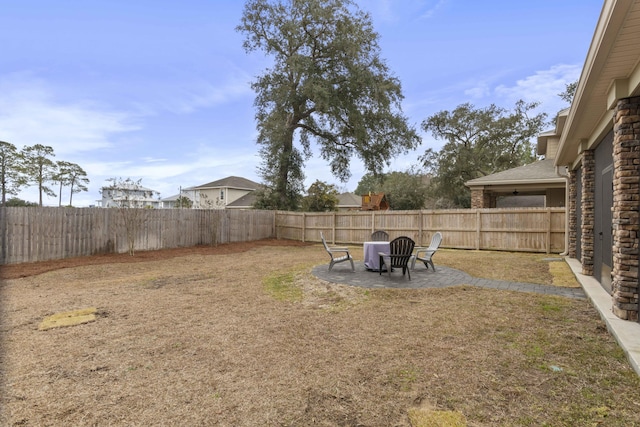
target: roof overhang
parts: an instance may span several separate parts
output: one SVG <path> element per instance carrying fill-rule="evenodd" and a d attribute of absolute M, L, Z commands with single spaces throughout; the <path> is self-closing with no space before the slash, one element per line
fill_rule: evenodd
<path fill-rule="evenodd" d="M 485 188 L 491 187 L 495 188 L 500 187 L 511 187 L 515 185 L 524 186 L 524 185 L 532 187 L 546 188 L 550 188 L 554 186 L 561 187 L 565 187 L 566 180 L 560 177 L 556 179 L 541 179 L 534 181 L 530 180 L 488 181 L 484 181 L 478 184 L 466 184 L 470 189 Z"/>
<path fill-rule="evenodd" d="M 556 116 L 555 123 L 555 129 L 549 131 L 543 132 L 538 135 L 537 142 L 537 154 L 542 156 L 546 154 L 547 150 L 547 144 L 550 139 L 555 138 L 559 138 L 562 134 L 565 126 L 569 111 L 569 108 L 561 110 Z"/>
<path fill-rule="evenodd" d="M 618 99 L 640 95 L 640 2 L 628 0 L 605 0 L 584 65 L 561 137 L 555 164 L 573 166 L 577 164 L 583 151 L 594 148 L 612 128 L 613 110 Z"/>

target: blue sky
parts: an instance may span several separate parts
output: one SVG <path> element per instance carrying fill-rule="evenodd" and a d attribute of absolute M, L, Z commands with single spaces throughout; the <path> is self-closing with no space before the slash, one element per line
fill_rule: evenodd
<path fill-rule="evenodd" d="M 260 182 L 257 170 L 260 160 L 255 140 L 257 133 L 250 84 L 270 63 L 261 53 L 244 53 L 241 34 L 236 32 L 245 2 L 238 0 L 57 0 L 0 0 L 0 139 L 21 148 L 26 145 L 42 144 L 54 147 L 55 159 L 78 163 L 89 174 L 89 191 L 74 195 L 74 206 L 92 206 L 100 197 L 99 191 L 109 177 L 141 179 L 143 185 L 160 192 L 162 198 L 178 193 L 180 187 L 195 186 L 235 174 Z M 534 1 L 492 0 L 358 0 L 360 8 L 370 13 L 380 38 L 381 54 L 403 85 L 403 112 L 417 129 L 426 117 L 469 101 L 479 108 L 494 104 L 511 109 L 518 99 L 541 102 L 541 110 L 553 115 L 567 105 L 556 95 L 579 76 L 604 0 L 538 0 Z M 306 164 L 306 187 L 317 179 L 337 185 L 341 191 L 353 191 L 365 171 L 359 159 L 351 160 L 352 179 L 343 184 L 331 176 L 328 165 L 317 155 Z M 423 143 L 416 151 L 392 160 L 389 170 L 404 171 L 428 148 L 439 149 L 443 143 L 420 131 Z M 37 193 L 33 187 L 20 193 L 22 198 L 37 202 Z M 44 204 L 57 206 L 58 198 L 47 198 Z M 63 203 L 68 200 L 67 191 L 63 191 Z"/>

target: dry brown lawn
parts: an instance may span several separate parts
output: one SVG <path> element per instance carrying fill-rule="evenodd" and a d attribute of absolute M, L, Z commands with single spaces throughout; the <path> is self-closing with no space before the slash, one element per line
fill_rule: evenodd
<path fill-rule="evenodd" d="M 588 301 L 460 286 L 446 289 L 406 290 L 368 290 L 321 282 L 310 275 L 310 267 L 329 261 L 321 246 L 279 241 L 263 242 L 141 253 L 133 257 L 114 255 L 8 267 L 2 270 L 2 405 L 0 424 L 14 426 L 409 426 L 417 408 L 432 408 L 461 416 L 469 426 L 640 426 L 640 381 Z M 507 267 L 511 280 L 552 282 L 547 263 L 540 255 L 452 251 L 435 262 L 487 275 Z M 55 313 L 97 307 L 97 320 L 75 326 L 38 330 L 43 319 Z M 533 279 L 524 280 L 532 269 L 538 272 Z"/>

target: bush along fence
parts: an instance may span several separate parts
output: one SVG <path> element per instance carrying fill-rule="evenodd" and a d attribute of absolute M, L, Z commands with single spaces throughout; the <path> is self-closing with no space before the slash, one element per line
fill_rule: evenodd
<path fill-rule="evenodd" d="M 275 238 L 319 243 L 321 230 L 330 243 L 357 244 L 368 241 L 373 230 L 386 230 L 392 239 L 404 234 L 415 240 L 417 245 L 427 245 L 435 231 L 443 232 L 442 248 L 474 249 L 558 253 L 564 251 L 565 229 L 565 208 L 488 209 L 400 211 L 308 213 L 274 211 L 242 210 L 146 209 L 119 210 L 115 208 L 75 208 L 5 207 L 0 209 L 1 264 L 43 261 L 105 253 L 121 253 L 203 245 L 210 245 Z"/>
<path fill-rule="evenodd" d="M 364 212 L 356 211 L 321 213 L 278 212 L 276 219 L 276 230 L 278 238 L 315 242 L 319 242 L 321 230 L 329 243 L 359 244 L 370 239 L 371 233 L 376 230 L 383 230 L 389 233 L 391 239 L 402 235 L 411 237 L 419 246 L 427 246 L 433 234 L 438 231 L 443 233 L 442 247 L 461 249 L 519 251 L 527 252 L 560 253 L 565 250 L 565 208 L 507 208 L 499 209 L 430 210 L 412 211 L 376 211 Z"/>

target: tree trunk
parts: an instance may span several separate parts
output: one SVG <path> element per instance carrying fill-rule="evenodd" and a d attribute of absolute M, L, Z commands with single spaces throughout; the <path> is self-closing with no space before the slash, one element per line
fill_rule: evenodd
<path fill-rule="evenodd" d="M 72 200 L 74 185 L 75 179 L 72 179 L 70 186 L 70 196 L 69 205 L 71 208 L 72 204 Z"/>
<path fill-rule="evenodd" d="M 278 174 L 278 181 L 276 186 L 280 208 L 288 208 L 290 204 L 288 197 L 288 190 L 289 186 L 288 182 L 291 163 L 291 158 L 293 151 L 293 139 L 295 127 L 289 126 L 285 135 L 285 139 L 283 142 L 283 147 Z"/>

